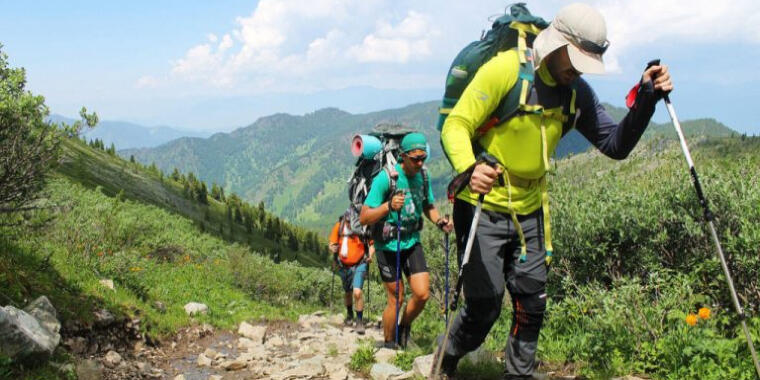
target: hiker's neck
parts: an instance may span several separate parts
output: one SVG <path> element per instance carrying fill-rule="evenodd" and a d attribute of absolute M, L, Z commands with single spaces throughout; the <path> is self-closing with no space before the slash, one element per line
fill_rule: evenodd
<path fill-rule="evenodd" d="M 405 175 L 408 177 L 415 175 L 420 170 L 416 170 L 416 168 L 406 167 L 408 166 L 404 164 L 406 163 L 402 161 L 401 163 L 401 167 Z"/>

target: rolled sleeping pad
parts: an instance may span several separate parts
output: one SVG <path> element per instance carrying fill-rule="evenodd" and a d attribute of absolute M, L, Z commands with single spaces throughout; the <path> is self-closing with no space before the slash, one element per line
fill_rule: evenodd
<path fill-rule="evenodd" d="M 353 137 L 351 145 L 351 151 L 354 156 L 357 157 L 361 156 L 366 159 L 372 159 L 376 154 L 382 150 L 382 144 L 380 140 L 376 137 L 369 135 L 357 135 Z"/>

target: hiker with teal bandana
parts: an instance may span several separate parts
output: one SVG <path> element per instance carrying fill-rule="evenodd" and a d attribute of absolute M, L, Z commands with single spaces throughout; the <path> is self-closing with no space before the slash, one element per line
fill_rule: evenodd
<path fill-rule="evenodd" d="M 375 236 L 376 261 L 388 296 L 388 302 L 383 314 L 383 327 L 386 347 L 394 348 L 398 345 L 405 349 L 409 339 L 412 322 L 422 311 L 429 296 L 429 275 L 420 239 L 420 232 L 423 214 L 447 234 L 454 228 L 452 222 L 441 217 L 435 206 L 433 193 L 423 165 L 427 157 L 427 142 L 423 134 L 411 133 L 403 137 L 401 144 L 400 163 L 395 164 L 394 170 L 383 170 L 373 179 L 370 191 L 361 210 L 360 221 L 363 225 L 381 224 L 381 236 Z M 398 269 L 406 276 L 412 296 L 403 310 L 398 310 L 401 320 L 396 323 L 397 305 L 403 304 L 403 281 L 399 279 L 399 288 L 396 287 Z M 397 239 L 397 224 L 401 216 L 401 240 Z M 397 290 L 400 295 L 399 299 L 396 298 Z M 395 257 L 400 247 L 399 257 Z M 395 266 L 398 260 L 400 267 Z"/>

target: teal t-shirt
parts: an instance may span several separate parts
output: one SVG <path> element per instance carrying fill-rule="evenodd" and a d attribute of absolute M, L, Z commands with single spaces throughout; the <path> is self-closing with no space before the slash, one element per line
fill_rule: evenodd
<path fill-rule="evenodd" d="M 423 217 L 425 203 L 423 177 L 420 171 L 411 178 L 406 177 L 400 163 L 395 166 L 398 176 L 396 183 L 396 189 L 405 191 L 405 202 L 401 212 L 402 228 L 409 230 L 414 230 Z M 363 204 L 374 209 L 389 200 L 390 183 L 387 172 L 383 170 L 374 178 L 368 195 Z M 402 235 L 400 246 L 402 250 L 409 249 L 421 240 L 419 231 Z M 388 241 L 375 241 L 375 250 L 396 251 L 397 245 L 396 238 Z M 397 212 L 393 211 L 385 218 L 377 223 L 389 223 L 395 226 L 397 222 Z M 428 201 L 430 205 L 434 204 L 434 198 L 428 177 Z"/>

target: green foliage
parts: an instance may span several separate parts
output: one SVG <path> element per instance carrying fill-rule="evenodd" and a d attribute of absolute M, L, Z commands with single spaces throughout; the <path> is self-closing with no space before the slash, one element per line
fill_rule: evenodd
<path fill-rule="evenodd" d="M 398 351 L 396 355 L 392 360 L 392 364 L 401 369 L 407 371 L 411 370 L 413 366 L 414 360 L 416 357 L 424 355 L 424 352 L 420 349 L 406 349 L 408 350 Z"/>
<path fill-rule="evenodd" d="M 25 90 L 26 84 L 26 74 L 24 68 L 10 68 L 0 43 L 0 213 L 15 213 L 41 207 L 34 202 L 38 199 L 40 190 L 44 187 L 48 170 L 55 165 L 60 154 L 60 136 L 76 136 L 82 126 L 81 121 L 70 125 L 58 126 L 45 121 L 49 113 L 43 97 Z M 97 116 L 86 114 L 84 107 L 80 113 L 90 127 L 97 123 Z"/>
<path fill-rule="evenodd" d="M 368 375 L 371 368 L 372 364 L 376 362 L 374 355 L 376 351 L 371 340 L 365 340 L 351 356 L 348 366 L 351 370 L 358 372 L 365 375 Z"/>

